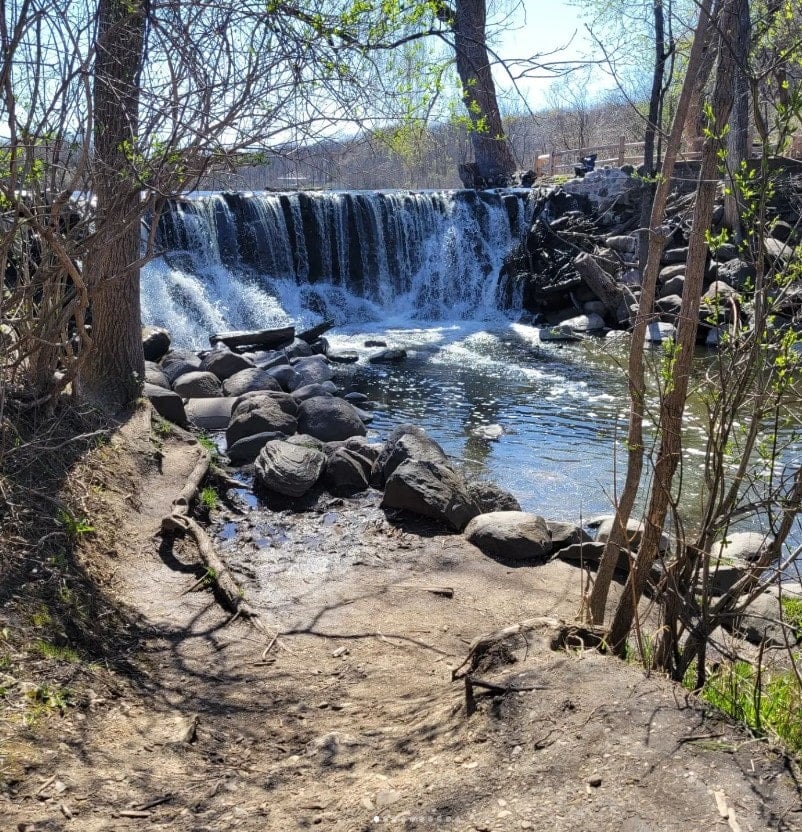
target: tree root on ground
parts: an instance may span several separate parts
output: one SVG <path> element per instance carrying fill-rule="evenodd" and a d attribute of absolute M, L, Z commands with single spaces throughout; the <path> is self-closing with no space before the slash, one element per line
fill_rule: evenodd
<path fill-rule="evenodd" d="M 203 450 L 179 495 L 173 500 L 171 513 L 161 520 L 161 533 L 164 538 L 170 539 L 178 535 L 190 534 L 194 540 L 203 566 L 206 571 L 206 579 L 223 607 L 234 614 L 232 619 L 243 618 L 261 632 L 267 634 L 268 629 L 257 611 L 247 602 L 244 592 L 223 561 L 216 552 L 209 536 L 195 520 L 188 516 L 190 506 L 211 466 L 211 454 L 207 451 Z"/>

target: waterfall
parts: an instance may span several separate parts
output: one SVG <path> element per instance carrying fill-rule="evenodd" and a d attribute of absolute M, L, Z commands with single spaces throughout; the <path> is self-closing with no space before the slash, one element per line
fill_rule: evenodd
<path fill-rule="evenodd" d="M 331 318 L 339 325 L 377 321 L 433 321 L 495 318 L 514 295 L 503 272 L 504 258 L 525 233 L 531 208 L 528 191 L 237 193 L 196 194 L 170 203 L 159 219 L 156 239 L 159 255 L 144 267 L 142 275 L 143 321 L 168 328 L 176 343 L 201 347 L 213 330 L 262 328 L 293 323 L 303 326 Z"/>

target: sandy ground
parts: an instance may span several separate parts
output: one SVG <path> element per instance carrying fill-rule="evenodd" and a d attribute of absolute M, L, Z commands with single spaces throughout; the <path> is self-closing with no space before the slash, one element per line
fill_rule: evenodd
<path fill-rule="evenodd" d="M 3 741 L 20 774 L 0 795 L 0 830 L 102 832 L 130 830 L 289 830 L 315 827 L 336 830 L 626 830 L 802 830 L 802 787 L 783 757 L 702 708 L 684 689 L 592 650 L 553 650 L 548 622 L 512 640 L 473 675 L 498 686 L 493 690 L 475 689 L 476 711 L 467 715 L 465 681 L 451 679 L 476 636 L 535 616 L 572 621 L 581 597 L 581 573 L 562 563 L 514 568 L 487 558 L 461 538 L 430 526 L 402 525 L 380 512 L 377 494 L 346 501 L 322 497 L 302 515 L 254 508 L 239 494 L 212 518 L 218 546 L 267 624 L 267 636 L 241 620 L 231 623 L 208 590 L 186 592 L 198 580 L 193 545 L 160 546 L 154 535 L 200 453 L 196 444 L 175 438 L 165 441 L 160 467 L 153 464 L 137 484 L 136 510 L 119 513 L 115 592 L 137 621 L 141 638 L 122 669 L 113 667 L 80 707 L 34 727 L 4 724 Z"/>

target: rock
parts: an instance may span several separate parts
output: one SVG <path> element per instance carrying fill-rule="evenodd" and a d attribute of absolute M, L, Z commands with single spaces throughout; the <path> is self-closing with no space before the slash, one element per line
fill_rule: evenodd
<path fill-rule="evenodd" d="M 609 515 L 600 518 L 596 518 L 597 526 L 595 541 L 599 542 L 606 543 L 609 538 L 612 531 L 615 516 Z M 630 545 L 636 550 L 639 546 L 642 539 L 644 527 L 642 523 L 630 517 L 627 523 L 627 535 Z M 660 541 L 659 549 L 663 552 L 667 551 L 669 543 L 667 536 L 663 534 Z"/>
<path fill-rule="evenodd" d="M 407 459 L 399 465 L 387 480 L 382 504 L 384 508 L 399 509 L 435 519 L 457 531 L 461 531 L 478 512 L 478 508 L 472 500 L 463 479 L 448 465 L 431 461 Z"/>
<path fill-rule="evenodd" d="M 205 371 L 213 373 L 221 382 L 243 370 L 255 367 L 250 359 L 226 349 L 214 349 L 206 354 L 202 359 L 200 368 Z"/>
<path fill-rule="evenodd" d="M 228 447 L 226 452 L 229 460 L 232 465 L 242 465 L 251 463 L 256 459 L 262 449 L 269 441 L 286 438 L 283 433 L 272 431 L 268 431 L 251 435 L 238 440 Z"/>
<path fill-rule="evenodd" d="M 402 425 L 391 433 L 387 440 L 383 449 L 374 463 L 371 480 L 378 488 L 382 488 L 396 468 L 406 460 L 429 461 L 439 463 L 447 463 L 447 455 L 438 443 L 426 435 L 424 430 L 414 425 Z"/>
<path fill-rule="evenodd" d="M 737 258 L 739 253 L 737 246 L 731 243 L 722 243 L 711 252 L 714 259 L 720 263 L 725 263 L 733 260 Z"/>
<path fill-rule="evenodd" d="M 596 314 L 579 315 L 565 320 L 561 322 L 560 326 L 578 332 L 597 332 L 605 329 L 605 323 L 601 316 Z"/>
<path fill-rule="evenodd" d="M 199 359 L 196 364 L 180 359 L 165 359 L 161 365 L 161 369 L 171 386 L 181 376 L 198 370 L 200 363 Z"/>
<path fill-rule="evenodd" d="M 364 346 L 367 348 L 375 347 L 382 348 L 387 347 L 386 341 L 377 339 L 369 339 L 364 342 Z"/>
<path fill-rule="evenodd" d="M 662 263 L 666 265 L 675 264 L 686 263 L 688 254 L 688 248 L 685 247 L 669 249 L 663 252 Z"/>
<path fill-rule="evenodd" d="M 283 391 L 289 392 L 301 386 L 299 374 L 288 364 L 266 368 L 265 371 L 275 378 Z"/>
<path fill-rule="evenodd" d="M 311 344 L 310 344 L 303 340 L 296 338 L 289 345 L 284 348 L 285 353 L 292 364 L 292 359 L 295 359 L 305 357 L 312 357 L 314 353 Z"/>
<path fill-rule="evenodd" d="M 190 423 L 201 429 L 209 431 L 220 431 L 225 430 L 229 423 L 233 404 L 236 399 L 229 397 L 217 397 L 215 398 L 191 398 L 185 406 L 186 415 Z"/>
<path fill-rule="evenodd" d="M 556 551 L 567 546 L 588 542 L 591 540 L 590 536 L 579 526 L 573 523 L 560 521 L 546 521 L 552 544 L 552 551 Z"/>
<path fill-rule="evenodd" d="M 792 259 L 794 252 L 793 247 L 774 237 L 766 237 L 763 241 L 765 251 L 770 260 L 779 260 L 783 264 L 787 264 Z"/>
<path fill-rule="evenodd" d="M 269 351 L 253 351 L 241 354 L 245 357 L 252 361 L 257 368 L 264 369 L 269 369 L 273 367 L 280 366 L 289 365 L 289 360 L 283 350 L 271 350 Z"/>
<path fill-rule="evenodd" d="M 662 298 L 674 295 L 681 297 L 683 291 L 685 280 L 685 274 L 677 275 L 670 278 L 660 287 L 659 296 Z"/>
<path fill-rule="evenodd" d="M 248 408 L 237 407 L 226 430 L 226 440 L 229 447 L 242 438 L 264 432 L 276 432 L 288 435 L 295 433 L 297 426 L 296 418 L 283 410 L 277 400 L 265 398 L 253 404 L 248 403 Z"/>
<path fill-rule="evenodd" d="M 316 396 L 302 402 L 299 407 L 298 416 L 298 428 L 301 433 L 308 434 L 317 438 L 324 442 L 347 438 L 353 436 L 363 436 L 367 433 L 364 425 L 352 406 L 342 399 L 322 396 Z"/>
<path fill-rule="evenodd" d="M 389 363 L 396 363 L 406 359 L 407 357 L 407 353 L 405 349 L 399 348 L 389 348 L 381 351 L 370 356 L 368 360 L 370 364 Z"/>
<path fill-rule="evenodd" d="M 759 645 L 764 642 L 767 646 L 782 647 L 799 643 L 802 632 L 784 619 L 781 615 L 780 601 L 776 589 L 770 588 L 751 603 L 744 614 L 733 622 L 729 621 L 725 622 L 727 629 L 753 644 Z"/>
<path fill-rule="evenodd" d="M 347 393 L 342 397 L 350 403 L 355 404 L 363 404 L 369 401 L 369 397 L 361 392 L 352 391 L 352 392 Z"/>
<path fill-rule="evenodd" d="M 159 361 L 168 353 L 171 342 L 170 336 L 167 330 L 155 327 L 144 327 L 142 334 L 142 340 L 144 357 L 146 361 L 151 361 L 155 362 Z"/>
<path fill-rule="evenodd" d="M 681 313 L 682 305 L 682 300 L 680 294 L 674 294 L 659 298 L 655 302 L 655 308 L 660 314 L 660 320 L 671 324 L 675 324 Z M 680 278 L 674 278 L 675 281 Z"/>
<path fill-rule="evenodd" d="M 186 426 L 187 422 L 183 401 L 178 394 L 168 389 L 145 382 L 142 393 L 148 398 L 156 412 L 163 418 L 177 425 Z"/>
<path fill-rule="evenodd" d="M 520 511 L 499 511 L 479 515 L 470 520 L 464 531 L 465 537 L 486 555 L 507 560 L 545 560 L 552 550 L 551 536 L 545 520 L 540 516 Z"/>
<path fill-rule="evenodd" d="M 160 367 L 152 362 L 145 361 L 145 382 L 151 384 L 167 389 L 171 389 L 169 380 Z"/>
<path fill-rule="evenodd" d="M 590 300 L 582 304 L 582 310 L 585 316 L 589 316 L 593 315 L 598 316 L 603 316 L 606 311 L 606 306 L 601 300 Z"/>
<path fill-rule="evenodd" d="M 627 235 L 610 237 L 605 240 L 605 243 L 607 247 L 615 251 L 625 253 L 634 253 L 637 249 L 637 241 L 635 237 Z"/>
<path fill-rule="evenodd" d="M 625 286 L 630 287 L 639 287 L 641 284 L 642 276 L 640 270 L 636 268 L 627 268 L 622 270 L 618 278 L 619 282 Z"/>
<path fill-rule="evenodd" d="M 265 390 L 270 391 L 280 391 L 281 387 L 276 378 L 263 369 L 255 367 L 249 367 L 227 377 L 223 383 L 223 391 L 226 396 L 239 397 L 246 393 Z"/>
<path fill-rule="evenodd" d="M 755 274 L 754 267 L 738 257 L 725 263 L 717 263 L 717 272 L 716 270 L 717 281 L 722 281 L 729 286 L 733 290 L 742 290 L 750 282 L 754 280 Z"/>
<path fill-rule="evenodd" d="M 759 532 L 745 531 L 747 532 L 729 532 L 725 538 L 715 543 L 711 549 L 711 564 L 721 560 L 726 563 L 753 562 L 759 559 L 765 550 L 772 542 L 772 537 Z"/>
<path fill-rule="evenodd" d="M 573 565 L 579 566 L 596 568 L 600 561 L 605 547 L 604 543 L 589 541 L 591 542 L 584 541 L 577 543 L 573 543 L 556 549 L 555 553 L 555 557 Z M 625 560 L 624 565 L 628 572 L 628 560 L 625 553 L 622 553 Z M 619 566 L 622 566 L 622 561 L 619 557 Z"/>
<path fill-rule="evenodd" d="M 496 512 L 510 511 L 514 512 L 522 510 L 518 501 L 512 494 L 493 483 L 473 480 L 467 483 L 468 492 L 475 503 L 481 514 Z"/>
<path fill-rule="evenodd" d="M 347 439 L 342 442 L 343 446 L 358 453 L 362 457 L 367 459 L 371 462 L 371 467 L 378 457 L 382 449 L 381 445 L 372 444 L 364 436 L 354 436 Z"/>
<path fill-rule="evenodd" d="M 232 410 L 232 416 L 238 415 L 239 413 L 248 411 L 258 407 L 258 403 L 263 400 L 270 400 L 276 402 L 282 410 L 290 416 L 297 417 L 298 409 L 298 404 L 294 397 L 290 394 L 282 391 L 251 391 L 236 398 Z"/>
<path fill-rule="evenodd" d="M 311 489 L 317 483 L 326 461 L 325 454 L 318 450 L 298 444 L 280 440 L 270 440 L 261 450 L 255 464 L 255 485 L 281 495 L 294 498 L 300 497 Z"/>
<path fill-rule="evenodd" d="M 173 383 L 173 390 L 184 398 L 209 398 L 222 396 L 222 387 L 218 378 L 212 373 L 198 370 L 180 375 Z"/>
<path fill-rule="evenodd" d="M 299 402 L 318 396 L 331 397 L 335 395 L 337 391 L 336 385 L 332 381 L 328 381 L 321 383 L 313 383 L 305 385 L 294 390 L 291 395 Z"/>
<path fill-rule="evenodd" d="M 323 482 L 329 492 L 336 496 L 348 496 L 367 489 L 369 485 L 370 472 L 372 463 L 368 458 L 360 456 L 358 452 L 345 447 L 337 447 L 328 456 L 323 476 Z"/>
<path fill-rule="evenodd" d="M 344 350 L 336 352 L 327 351 L 326 354 L 329 360 L 335 363 L 346 364 L 356 363 L 359 359 L 359 355 L 356 351 L 348 350 Z"/>
<path fill-rule="evenodd" d="M 257 331 L 235 331 L 213 334 L 209 339 L 212 346 L 221 343 L 230 348 L 253 346 L 272 347 L 281 346 L 292 342 L 295 335 L 295 330 L 293 326 L 281 328 Z"/>
<path fill-rule="evenodd" d="M 334 372 L 325 357 L 321 356 L 310 356 L 291 362 L 292 367 L 298 375 L 298 379 L 295 388 L 290 388 L 290 391 L 309 384 L 322 383 L 329 381 L 334 378 Z"/>
<path fill-rule="evenodd" d="M 778 220 L 771 226 L 770 233 L 771 237 L 784 242 L 788 242 L 792 237 L 794 229 L 789 223 L 782 220 Z"/>
<path fill-rule="evenodd" d="M 646 330 L 645 341 L 655 343 L 659 343 L 666 340 L 675 338 L 676 330 L 672 324 L 661 321 L 649 323 Z"/>
<path fill-rule="evenodd" d="M 685 262 L 680 264 L 676 264 L 663 267 L 659 272 L 658 281 L 659 283 L 663 284 L 672 278 L 680 275 L 684 275 L 686 271 L 686 266 Z"/>

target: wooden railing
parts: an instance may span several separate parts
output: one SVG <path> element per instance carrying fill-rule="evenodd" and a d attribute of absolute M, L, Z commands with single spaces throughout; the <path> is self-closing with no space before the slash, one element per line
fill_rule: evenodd
<path fill-rule="evenodd" d="M 569 150 L 553 150 L 549 153 L 538 156 L 535 165 L 536 176 L 552 176 L 562 174 L 574 174 L 574 165 L 579 165 L 584 157 L 596 155 L 595 166 L 601 167 L 606 165 L 620 167 L 626 164 L 637 166 L 643 163 L 644 142 L 628 142 L 622 135 L 616 143 Z M 702 138 L 683 140 L 679 161 L 698 161 L 701 157 Z M 787 155 L 797 159 L 802 158 L 802 133 L 797 133 L 793 139 Z"/>

